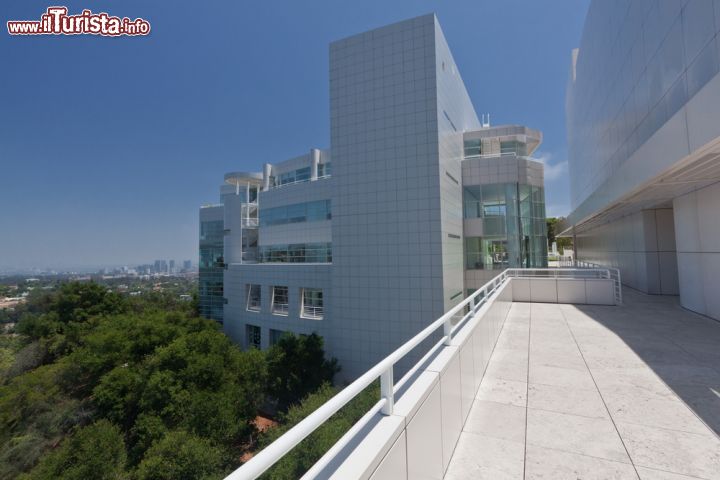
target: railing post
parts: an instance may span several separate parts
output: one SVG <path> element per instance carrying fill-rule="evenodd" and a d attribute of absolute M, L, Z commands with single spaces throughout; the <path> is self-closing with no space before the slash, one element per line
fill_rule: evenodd
<path fill-rule="evenodd" d="M 382 408 L 382 415 L 390 415 L 393 413 L 394 405 L 394 395 L 393 391 L 394 387 L 393 372 L 393 366 L 391 366 L 383 372 L 380 379 L 381 397 L 386 400 Z"/>
<path fill-rule="evenodd" d="M 443 326 L 444 341 L 444 345 L 448 346 L 451 342 L 452 323 L 452 317 L 449 317 L 444 321 Z"/>

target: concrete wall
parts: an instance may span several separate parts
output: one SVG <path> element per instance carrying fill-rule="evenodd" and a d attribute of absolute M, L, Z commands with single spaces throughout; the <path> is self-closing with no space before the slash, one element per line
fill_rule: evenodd
<path fill-rule="evenodd" d="M 664 294 L 675 295 L 679 293 L 676 255 L 675 250 L 675 230 L 672 207 L 642 211 L 600 226 L 577 236 L 576 254 L 577 259 L 620 269 L 623 284 L 649 294 Z"/>
<path fill-rule="evenodd" d="M 680 298 L 680 302 L 684 307 L 720 320 L 720 182 L 710 186 L 677 198 L 673 202 L 675 214 L 675 228 Z"/>

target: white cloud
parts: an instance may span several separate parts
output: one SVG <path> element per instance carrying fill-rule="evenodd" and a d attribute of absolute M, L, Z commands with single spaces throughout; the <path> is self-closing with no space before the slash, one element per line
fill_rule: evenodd
<path fill-rule="evenodd" d="M 554 155 L 547 152 L 539 152 L 534 158 L 544 164 L 544 177 L 546 181 L 552 181 L 558 179 L 567 173 L 568 163 L 566 159 L 553 164 L 552 161 Z"/>

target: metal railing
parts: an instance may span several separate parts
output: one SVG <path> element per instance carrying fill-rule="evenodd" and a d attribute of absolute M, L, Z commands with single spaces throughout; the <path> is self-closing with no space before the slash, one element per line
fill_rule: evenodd
<path fill-rule="evenodd" d="M 511 278 L 536 277 L 575 278 L 579 275 L 589 279 L 590 271 L 583 268 L 578 269 L 569 269 L 567 274 L 563 274 L 561 269 L 507 269 L 459 303 L 346 387 L 320 407 L 281 436 L 228 476 L 226 480 L 249 480 L 257 478 L 366 388 L 380 378 L 380 400 L 305 474 L 304 478 L 311 478 L 327 466 L 336 453 L 341 451 L 378 411 L 385 415 L 393 414 L 395 392 L 405 384 L 430 355 L 440 348 L 451 344 L 452 338 L 495 297 Z M 398 382 L 394 382 L 393 369 L 395 364 L 442 327 L 443 336 Z M 593 270 L 594 278 L 609 278 L 608 269 Z"/>
<path fill-rule="evenodd" d="M 302 317 L 314 319 L 322 319 L 324 315 L 324 307 L 322 306 L 303 305 L 302 310 Z"/>
<path fill-rule="evenodd" d="M 270 190 L 275 189 L 282 188 L 293 185 L 319 180 L 331 178 L 332 176 L 330 173 L 325 175 L 319 176 L 314 180 L 310 178 L 299 180 L 295 180 L 290 182 L 286 182 L 281 184 L 270 185 L 269 188 Z"/>
<path fill-rule="evenodd" d="M 615 299 L 617 305 L 622 305 L 622 289 L 621 274 L 619 269 L 593 263 L 576 259 L 572 257 L 560 257 L 559 263 L 559 267 L 563 269 L 572 268 L 583 269 L 608 270 L 608 278 L 612 279 L 614 284 Z"/>
<path fill-rule="evenodd" d="M 287 315 L 289 311 L 289 304 L 287 303 L 280 303 L 274 302 L 272 306 L 272 314 Z"/>

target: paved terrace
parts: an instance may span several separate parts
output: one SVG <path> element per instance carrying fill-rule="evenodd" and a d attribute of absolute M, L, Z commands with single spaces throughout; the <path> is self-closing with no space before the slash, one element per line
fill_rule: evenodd
<path fill-rule="evenodd" d="M 446 479 L 664 479 L 720 479 L 720 323 L 681 309 L 673 297 L 646 296 L 625 288 L 625 306 L 609 307 L 529 303 L 513 304 L 445 476 Z"/>

